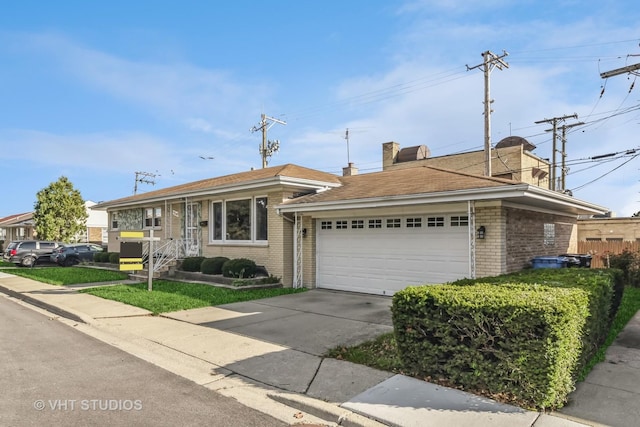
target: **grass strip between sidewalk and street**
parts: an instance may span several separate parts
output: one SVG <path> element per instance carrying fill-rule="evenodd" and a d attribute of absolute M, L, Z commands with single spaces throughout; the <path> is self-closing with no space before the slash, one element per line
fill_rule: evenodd
<path fill-rule="evenodd" d="M 4 270 L 6 273 L 27 278 L 54 285 L 70 285 L 77 284 L 116 281 L 128 279 L 128 274 L 117 271 L 85 268 L 83 267 L 36 267 L 32 268 L 17 268 Z"/>
<path fill-rule="evenodd" d="M 155 315 L 168 312 L 219 305 L 236 302 L 247 301 L 294 293 L 304 292 L 307 288 L 274 288 L 237 290 L 217 287 L 205 284 L 179 282 L 160 280 L 154 280 L 152 292 L 147 290 L 147 283 L 142 283 L 83 289 L 81 292 L 139 307 L 150 311 Z"/>

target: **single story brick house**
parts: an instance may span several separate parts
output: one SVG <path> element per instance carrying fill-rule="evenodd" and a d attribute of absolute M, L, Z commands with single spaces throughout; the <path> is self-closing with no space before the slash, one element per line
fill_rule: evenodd
<path fill-rule="evenodd" d="M 285 286 L 301 286 L 390 295 L 408 285 L 446 282 L 466 277 L 473 278 L 512 272 L 526 267 L 534 256 L 576 252 L 577 248 L 577 215 L 605 213 L 606 208 L 529 183 L 496 177 L 489 177 L 442 168 L 416 161 L 414 167 L 388 168 L 379 172 L 361 174 L 351 165 L 339 176 L 291 164 L 249 171 L 190 183 L 102 203 L 92 208 L 107 209 L 110 218 L 109 251 L 118 252 L 118 232 L 126 230 L 151 230 L 164 241 L 180 242 L 183 255 L 246 257 L 265 267 L 270 274 L 280 277 Z"/>

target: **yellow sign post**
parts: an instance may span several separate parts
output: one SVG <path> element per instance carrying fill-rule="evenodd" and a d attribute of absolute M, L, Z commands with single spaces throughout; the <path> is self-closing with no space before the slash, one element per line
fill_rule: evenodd
<path fill-rule="evenodd" d="M 143 241 L 149 241 L 148 272 L 148 290 L 152 291 L 153 263 L 154 255 L 153 242 L 161 239 L 153 237 L 153 228 L 149 232 L 149 237 L 144 237 L 144 232 L 140 231 L 123 231 L 119 233 L 122 240 L 120 244 L 120 254 L 119 263 L 121 271 L 139 271 L 144 269 L 143 262 Z"/>

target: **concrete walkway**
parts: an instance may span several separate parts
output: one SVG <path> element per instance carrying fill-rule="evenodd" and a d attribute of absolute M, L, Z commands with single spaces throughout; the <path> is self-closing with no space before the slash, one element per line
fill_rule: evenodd
<path fill-rule="evenodd" d="M 255 301 L 169 313 L 162 316 L 151 316 L 148 311 L 81 293 L 70 287 L 54 286 L 0 272 L 0 291 L 58 315 L 71 326 L 204 386 L 237 399 L 242 403 L 280 418 L 291 424 L 304 423 L 353 426 L 492 426 L 539 427 L 600 425 L 619 426 L 637 425 L 640 417 L 640 314 L 636 315 L 608 351 L 606 362 L 599 364 L 570 397 L 570 403 L 557 413 L 543 414 L 499 403 L 485 398 L 410 378 L 322 356 L 329 349 L 339 345 L 353 345 L 392 330 L 389 298 L 318 290 Z"/>

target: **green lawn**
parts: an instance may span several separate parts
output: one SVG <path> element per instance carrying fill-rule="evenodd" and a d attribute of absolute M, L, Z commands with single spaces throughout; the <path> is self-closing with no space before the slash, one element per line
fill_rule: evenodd
<path fill-rule="evenodd" d="M 18 268 L 6 270 L 7 273 L 32 279 L 42 282 L 55 285 L 66 285 L 112 281 L 124 280 L 128 278 L 127 274 L 122 272 L 80 267 L 36 267 L 32 268 Z"/>
<path fill-rule="evenodd" d="M 338 347 L 329 351 L 326 356 L 372 367 L 378 369 L 412 376 L 411 372 L 406 372 L 398 355 L 393 333 L 386 333 L 375 340 L 351 347 Z M 628 287 L 625 291 L 618 311 L 606 340 L 579 376 L 577 381 L 583 381 L 597 363 L 604 361 L 606 351 L 624 327 L 640 309 L 640 289 Z"/>
<path fill-rule="evenodd" d="M 161 280 L 154 280 L 152 292 L 147 290 L 147 283 L 142 283 L 130 285 L 119 285 L 86 289 L 81 290 L 81 292 L 121 302 L 148 310 L 155 314 L 224 304 L 266 298 L 281 295 L 302 292 L 307 289 L 280 288 L 239 290 L 216 287 L 204 284 L 177 282 Z"/>
<path fill-rule="evenodd" d="M 4 261 L 0 261 L 0 268 L 5 267 L 15 267 L 15 264 Z"/>

